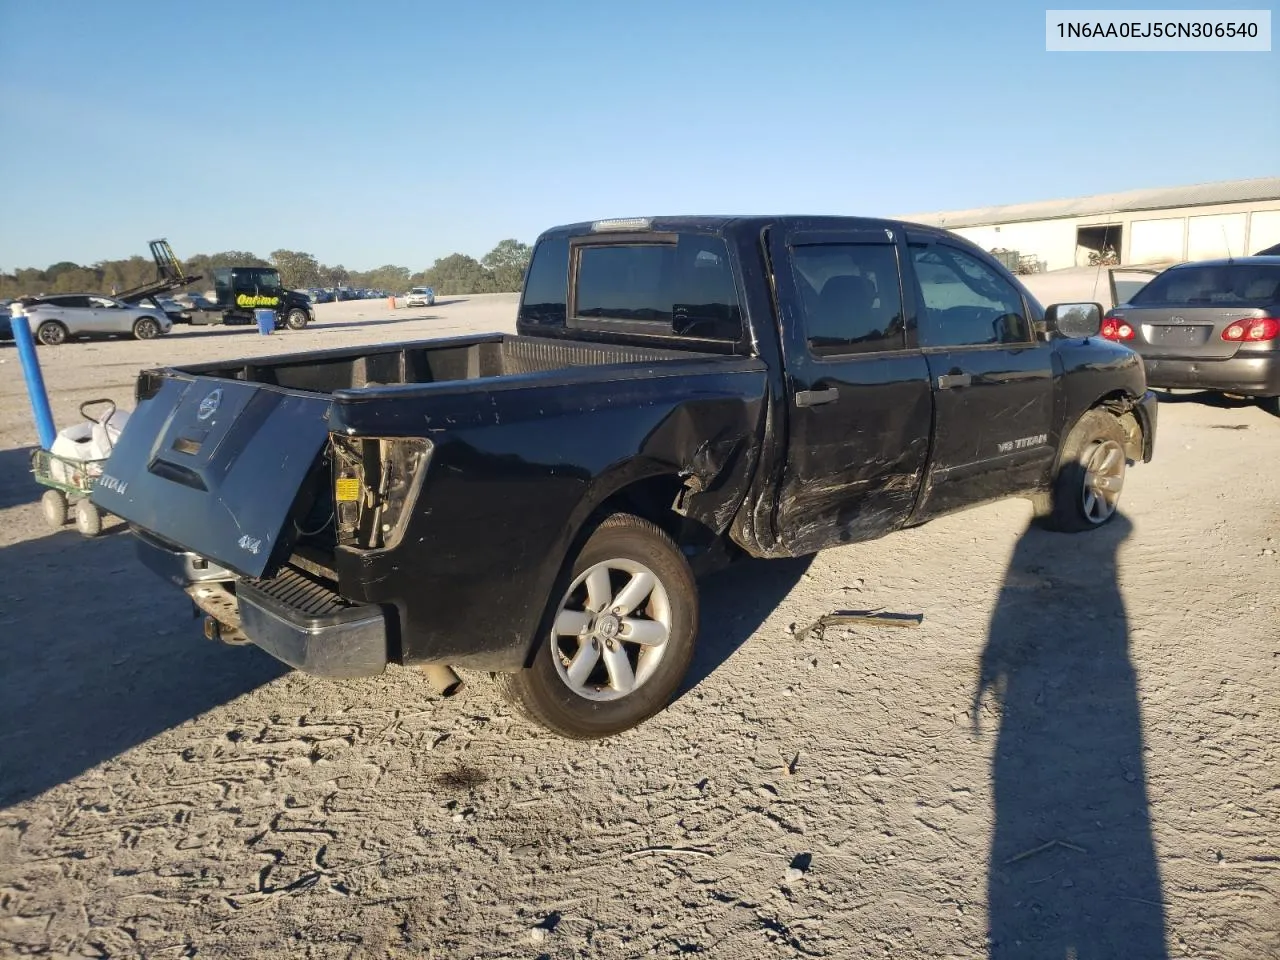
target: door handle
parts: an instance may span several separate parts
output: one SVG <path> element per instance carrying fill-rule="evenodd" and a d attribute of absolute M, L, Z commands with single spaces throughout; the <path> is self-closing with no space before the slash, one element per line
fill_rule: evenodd
<path fill-rule="evenodd" d="M 800 408 L 811 407 L 833 402 L 838 399 L 839 393 L 837 388 L 833 387 L 823 390 L 808 390 L 798 391 L 795 395 L 795 404 Z"/>
<path fill-rule="evenodd" d="M 960 373 L 961 374 L 947 374 L 939 375 L 937 379 L 937 385 L 939 389 L 950 389 L 960 387 L 970 386 L 972 382 L 972 375 Z"/>

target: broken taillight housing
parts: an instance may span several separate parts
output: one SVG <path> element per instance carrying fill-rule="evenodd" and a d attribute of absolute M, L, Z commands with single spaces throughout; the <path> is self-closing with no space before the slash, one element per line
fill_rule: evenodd
<path fill-rule="evenodd" d="M 354 437 L 332 434 L 331 439 L 335 523 L 339 543 L 368 549 L 390 547 L 399 542 L 430 460 L 432 445 L 426 438 L 382 438 Z"/>
<path fill-rule="evenodd" d="M 1103 320 L 1100 330 L 1101 336 L 1111 341 L 1125 341 L 1133 339 L 1134 331 L 1131 325 L 1121 317 L 1108 317 Z"/>
<path fill-rule="evenodd" d="M 1226 327 L 1221 334 L 1221 339 L 1232 342 L 1260 342 L 1275 339 L 1280 333 L 1280 319 L 1268 317 L 1246 318 L 1235 321 Z"/>

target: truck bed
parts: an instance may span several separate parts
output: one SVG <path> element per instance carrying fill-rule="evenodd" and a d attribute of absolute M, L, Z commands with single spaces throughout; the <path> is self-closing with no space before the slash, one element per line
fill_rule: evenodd
<path fill-rule="evenodd" d="M 181 546 L 248 578 L 270 575 L 299 541 L 334 546 L 332 473 L 328 458 L 333 438 L 421 438 L 431 444 L 436 472 L 493 444 L 506 451 L 499 473 L 514 482 L 526 461 L 544 458 L 552 437 L 567 435 L 581 440 L 572 477 L 590 477 L 655 441 L 667 448 L 680 445 L 655 428 L 668 419 L 673 439 L 690 437 L 689 424 L 706 416 L 721 430 L 741 416 L 748 420 L 733 431 L 740 440 L 753 430 L 758 411 L 741 394 L 762 395 L 763 368 L 756 359 L 641 346 L 494 334 L 462 338 L 379 345 L 144 371 L 138 383 L 138 407 L 116 448 L 94 502 L 156 537 Z M 488 481 L 488 467 L 469 481 L 471 491 Z M 749 385 L 721 380 L 748 373 Z M 381 458 L 367 465 L 370 475 L 380 469 Z M 721 402 L 735 413 L 710 410 Z"/>
<path fill-rule="evenodd" d="M 240 361 L 177 368 L 175 372 L 197 376 L 267 384 L 293 390 L 324 394 L 382 386 L 455 382 L 541 373 L 580 367 L 676 360 L 705 359 L 709 356 L 686 351 L 613 344 L 602 344 L 537 337 L 498 334 L 383 345 L 371 351 L 367 346 L 280 356 L 251 361 Z"/>

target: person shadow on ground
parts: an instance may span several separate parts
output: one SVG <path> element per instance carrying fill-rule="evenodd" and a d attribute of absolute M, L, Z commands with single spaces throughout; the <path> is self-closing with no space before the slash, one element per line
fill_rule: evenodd
<path fill-rule="evenodd" d="M 1166 960 L 1163 895 L 1151 828 L 1145 777 L 1142 724 L 1135 674 L 1128 652 L 1129 628 L 1119 583 L 1116 553 L 1133 528 L 1125 516 L 1117 515 L 1103 528 L 1076 535 L 1055 534 L 1032 526 L 1019 539 L 1008 568 L 981 657 L 972 717 L 979 734 L 984 713 L 999 717 L 992 766 L 994 813 L 988 876 L 988 940 L 991 960 L 1112 960 Z"/>

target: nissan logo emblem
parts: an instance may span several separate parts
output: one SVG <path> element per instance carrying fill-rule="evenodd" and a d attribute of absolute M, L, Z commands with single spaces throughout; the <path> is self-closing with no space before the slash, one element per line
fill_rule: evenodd
<path fill-rule="evenodd" d="M 203 398 L 199 404 L 198 413 L 198 420 L 203 421 L 209 419 L 217 410 L 220 404 L 222 397 L 222 389 L 215 389 Z"/>

